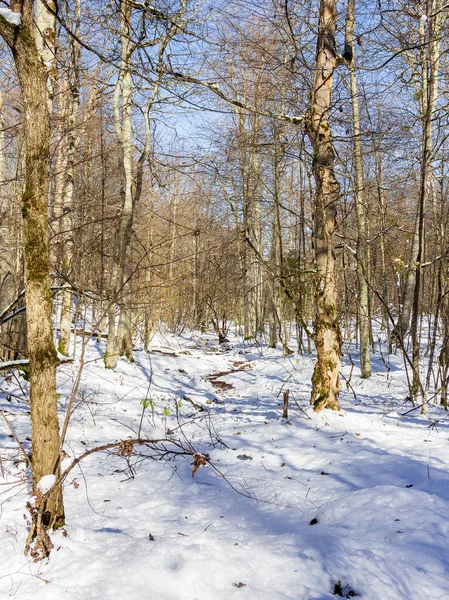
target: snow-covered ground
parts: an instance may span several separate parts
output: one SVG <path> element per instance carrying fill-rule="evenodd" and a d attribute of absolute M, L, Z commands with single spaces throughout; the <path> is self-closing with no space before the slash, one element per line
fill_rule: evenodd
<path fill-rule="evenodd" d="M 26 600 L 103 600 L 156 598 L 160 600 L 227 600 L 231 598 L 274 600 L 320 600 L 358 596 L 365 600 L 421 600 L 449 598 L 449 420 L 441 408 L 431 407 L 427 418 L 409 410 L 401 356 L 391 356 L 389 373 L 379 355 L 375 355 L 373 378 L 361 381 L 356 363 L 348 392 L 343 381 L 340 412 L 323 411 L 317 415 L 308 407 L 313 357 L 297 356 L 284 360 L 280 351 L 232 342 L 229 351 L 219 351 L 216 345 L 192 334 L 181 338 L 159 335 L 152 344 L 157 353 L 135 352 L 135 364 L 120 359 L 115 373 L 104 369 L 101 358 L 106 344 L 89 342 L 77 402 L 67 435 L 65 467 L 88 448 L 136 437 L 142 420 L 141 437 L 177 439 L 183 447 L 209 455 L 210 463 L 200 467 L 192 478 L 192 455 L 159 456 L 149 447 L 136 447 L 130 457 L 119 456 L 116 451 L 92 454 L 71 472 L 65 483 L 66 528 L 51 535 L 55 547 L 49 560 L 35 564 L 22 554 L 28 532 L 24 517 L 28 492 L 25 465 L 5 422 L 0 423 L 2 467 L 0 482 L 0 596 Z M 29 448 L 28 406 L 21 401 L 23 380 L 0 378 L 0 405 L 20 439 Z M 59 367 L 61 423 L 78 367 L 77 362 Z M 287 387 L 291 391 L 289 420 L 282 419 L 282 394 Z M 233 370 L 214 379 L 229 385 L 215 386 L 207 376 Z M 349 378 L 351 365 L 346 363 L 342 373 Z"/>

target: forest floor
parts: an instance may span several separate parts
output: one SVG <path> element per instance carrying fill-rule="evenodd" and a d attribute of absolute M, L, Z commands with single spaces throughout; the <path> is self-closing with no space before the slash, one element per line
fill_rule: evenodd
<path fill-rule="evenodd" d="M 212 336 L 188 335 L 177 338 L 160 334 L 153 340 L 151 355 L 136 349 L 134 364 L 120 359 L 115 371 L 106 371 L 101 362 L 106 343 L 88 342 L 80 386 L 67 437 L 65 467 L 78 455 L 101 444 L 137 437 L 142 420 L 141 437 L 171 439 L 210 460 L 192 475 L 192 455 L 158 455 L 153 448 L 136 446 L 131 456 L 120 456 L 116 450 L 92 454 L 71 471 L 64 488 L 67 526 L 50 535 L 55 546 L 49 559 L 36 563 L 22 554 L 28 532 L 26 504 L 30 499 L 25 464 L 5 422 L 0 423 L 1 468 L 0 479 L 0 596 L 26 600 L 107 600 L 126 599 L 193 600 L 261 599 L 266 600 L 328 600 L 339 596 L 375 600 L 427 600 L 449 598 L 449 420 L 442 408 L 431 406 L 427 417 L 410 408 L 401 356 L 374 356 L 372 378 L 361 381 L 354 348 L 354 368 L 346 357 L 342 375 L 351 379 L 348 390 L 343 379 L 340 411 L 315 414 L 309 404 L 313 356 L 293 356 L 284 360 L 280 351 L 232 340 L 227 350 L 219 349 Z M 28 406 L 22 399 L 27 383 L 15 376 L 0 380 L 0 407 L 26 448 L 30 449 Z M 78 360 L 58 368 L 61 422 L 79 366 Z M 283 391 L 290 389 L 289 419 L 282 419 Z M 165 441 L 167 451 L 180 448 Z"/>

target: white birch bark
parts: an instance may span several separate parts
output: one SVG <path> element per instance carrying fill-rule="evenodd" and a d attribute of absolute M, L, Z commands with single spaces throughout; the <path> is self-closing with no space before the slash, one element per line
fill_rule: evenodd
<path fill-rule="evenodd" d="M 132 132 L 131 117 L 131 99 L 132 86 L 130 64 L 130 29 L 131 7 L 127 0 L 121 0 L 120 7 L 121 65 L 114 93 L 114 119 L 117 139 L 120 152 L 119 167 L 121 174 L 121 197 L 122 203 L 119 226 L 117 231 L 111 275 L 111 287 L 112 295 L 108 312 L 108 337 L 104 360 L 106 368 L 115 368 L 120 351 L 120 345 L 130 327 L 130 319 L 124 307 L 125 285 L 125 280 L 123 276 L 125 241 L 125 234 L 129 224 L 132 213 L 132 155 L 131 136 Z M 118 300 L 120 310 L 121 322 L 119 317 L 119 327 L 116 334 L 115 312 L 116 314 L 115 304 Z"/>
<path fill-rule="evenodd" d="M 360 339 L 360 360 L 361 378 L 367 378 L 371 376 L 370 346 L 371 330 L 369 305 L 368 274 L 367 229 L 365 200 L 364 195 L 364 179 L 363 152 L 361 138 L 360 118 L 354 48 L 355 13 L 354 15 L 355 0 L 349 0 L 347 10 L 345 44 L 345 56 L 350 75 L 350 85 L 353 121 L 354 143 L 355 187 L 354 191 L 357 225 L 357 268 L 358 290 L 358 319 Z"/>
<path fill-rule="evenodd" d="M 49 113 L 51 116 L 53 112 L 53 105 L 55 94 L 55 52 L 56 30 L 56 0 L 47 0 L 44 2 L 41 0 L 37 0 L 36 5 L 36 13 L 35 22 L 38 35 L 36 35 L 36 44 L 40 58 L 47 71 L 47 102 Z"/>
<path fill-rule="evenodd" d="M 72 62 L 71 67 L 71 80 L 68 86 L 68 117 L 67 121 L 68 129 L 66 144 L 66 167 L 62 203 L 61 233 L 62 249 L 62 260 L 61 269 L 65 278 L 70 278 L 72 271 L 73 247 L 73 223 L 72 216 L 73 212 L 74 190 L 75 166 L 76 152 L 78 145 L 78 118 L 80 102 L 80 75 L 79 68 L 80 48 L 76 39 L 70 38 Z M 70 352 L 72 293 L 71 289 L 64 289 L 62 296 L 60 327 L 60 336 L 58 348 L 60 353 L 68 356 Z M 80 35 L 80 0 L 75 0 L 76 36 Z"/>

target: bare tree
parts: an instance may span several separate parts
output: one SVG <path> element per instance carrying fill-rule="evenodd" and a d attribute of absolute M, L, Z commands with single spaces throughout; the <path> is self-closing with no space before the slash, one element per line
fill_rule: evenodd
<path fill-rule="evenodd" d="M 361 378 L 371 377 L 370 347 L 371 335 L 371 326 L 369 306 L 367 238 L 368 238 L 364 192 L 364 178 L 363 155 L 358 95 L 354 45 L 355 37 L 355 0 L 348 0 L 345 37 L 345 48 L 344 57 L 350 73 L 350 87 L 354 136 L 354 152 L 355 186 L 354 192 L 357 223 L 357 267 L 358 289 L 358 318 L 360 334 L 360 360 Z"/>
<path fill-rule="evenodd" d="M 25 288 L 29 359 L 30 363 L 30 392 L 33 460 L 32 465 L 33 482 L 35 487 L 44 475 L 51 474 L 59 476 L 60 460 L 60 445 L 56 388 L 56 368 L 57 360 L 52 331 L 52 303 L 50 291 L 47 220 L 50 160 L 50 124 L 47 100 L 47 74 L 38 52 L 36 39 L 37 35 L 34 23 L 34 0 L 12 0 L 10 9 L 17 14 L 17 21 L 13 24 L 0 15 L 0 34 L 12 51 L 23 97 L 25 117 L 26 156 L 25 189 L 22 199 L 23 233 L 25 268 Z M 64 524 L 64 510 L 61 486 L 56 486 L 46 504 L 47 524 L 53 528 Z M 21 17 L 21 25 L 17 24 Z"/>
<path fill-rule="evenodd" d="M 315 283 L 315 299 L 316 313 L 314 327 L 314 338 L 317 354 L 317 360 L 312 380 L 312 388 L 311 401 L 316 411 L 326 408 L 338 409 L 338 396 L 340 389 L 340 378 L 339 371 L 342 341 L 337 310 L 337 295 L 335 275 L 335 263 L 334 236 L 340 188 L 334 172 L 334 151 L 329 121 L 329 115 L 332 104 L 332 88 L 334 72 L 337 66 L 336 35 L 337 5 L 336 0 L 321 0 L 319 10 L 319 22 L 314 74 L 306 130 L 314 151 L 313 162 L 313 171 L 316 187 L 314 201 L 314 246 L 316 266 Z"/>

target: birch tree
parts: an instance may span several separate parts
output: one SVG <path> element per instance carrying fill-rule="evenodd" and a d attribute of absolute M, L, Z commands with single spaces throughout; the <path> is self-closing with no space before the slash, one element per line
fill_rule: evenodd
<path fill-rule="evenodd" d="M 158 97 L 166 67 L 166 54 L 172 40 L 177 36 L 183 34 L 190 17 L 187 16 L 188 0 L 181 0 L 172 15 L 168 16 L 149 5 L 126 0 L 121 0 L 119 5 L 121 60 L 114 96 L 114 121 L 119 150 L 119 168 L 121 175 L 121 207 L 115 245 L 112 270 L 111 285 L 112 295 L 108 312 L 108 340 L 104 360 L 106 368 L 114 368 L 119 355 L 125 355 L 132 361 L 131 301 L 132 266 L 129 249 L 133 228 L 135 215 L 141 199 L 144 167 L 150 153 L 150 113 Z M 150 76 L 145 76 L 145 82 L 150 82 L 147 101 L 143 112 L 145 131 L 145 140 L 135 173 L 133 173 L 132 110 L 133 83 L 132 78 L 133 65 L 132 61 L 133 53 L 138 55 L 140 51 L 148 62 L 146 66 L 150 72 Z M 137 39 L 133 39 L 134 30 L 132 26 L 133 11 L 138 11 L 140 20 Z M 119 321 L 117 331 L 115 321 L 115 301 L 119 304 Z M 155 48 L 155 59 L 149 57 L 148 48 Z M 153 37 L 149 37 L 147 29 L 150 22 L 153 27 Z"/>
<path fill-rule="evenodd" d="M 371 332 L 371 327 L 369 305 L 368 274 L 368 260 L 366 212 L 364 193 L 364 174 L 360 119 L 354 46 L 355 32 L 355 0 L 349 0 L 347 9 L 344 57 L 349 70 L 350 78 L 350 88 L 354 139 L 353 148 L 354 152 L 355 186 L 354 193 L 357 224 L 357 268 L 358 290 L 358 319 L 360 335 L 360 360 L 361 378 L 367 378 L 371 376 L 370 348 Z"/>
<path fill-rule="evenodd" d="M 68 130 L 60 144 L 61 148 L 65 155 L 64 167 L 62 175 L 62 189 L 60 227 L 60 240 L 62 247 L 61 268 L 62 274 L 66 281 L 70 278 L 71 274 L 73 251 L 73 224 L 72 220 L 74 196 L 76 150 L 78 143 L 78 118 L 80 103 L 80 47 L 78 41 L 80 34 L 81 9 L 80 0 L 75 0 L 75 12 L 74 33 L 76 37 L 69 36 L 70 66 L 68 81 L 63 81 L 65 104 L 63 114 Z M 62 298 L 60 324 L 60 335 L 58 349 L 61 354 L 69 355 L 70 351 L 71 315 L 73 293 L 67 286 L 62 293 Z"/>

